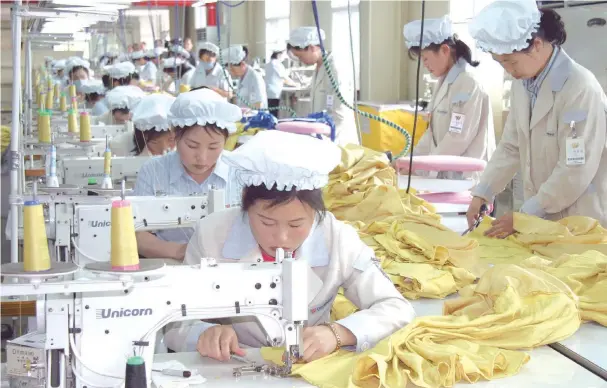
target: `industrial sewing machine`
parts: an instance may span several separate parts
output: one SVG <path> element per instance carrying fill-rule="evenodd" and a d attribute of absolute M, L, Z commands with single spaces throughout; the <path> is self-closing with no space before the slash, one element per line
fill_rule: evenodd
<path fill-rule="evenodd" d="M 57 174 L 60 180 L 63 184 L 78 185 L 80 186 L 87 185 L 89 178 L 96 178 L 101 179 L 104 175 L 104 157 L 67 157 L 57 161 Z M 125 178 L 134 181 L 138 172 L 143 165 L 151 157 L 138 156 L 136 157 L 112 157 L 111 173 L 111 177 L 113 181 L 121 180 Z"/>
<path fill-rule="evenodd" d="M 73 258 L 76 263 L 85 264 L 95 261 L 109 261 L 111 245 L 111 204 L 115 197 L 111 196 L 85 196 L 82 192 L 75 195 L 38 195 L 37 200 L 44 205 L 44 214 L 47 238 L 52 245 L 51 256 L 55 261 L 69 261 Z M 136 231 L 151 231 L 178 228 L 193 227 L 198 220 L 214 212 L 225 208 L 224 190 L 211 189 L 208 195 L 188 196 L 161 196 L 127 197 L 131 202 Z M 19 227 L 19 239 L 23 234 L 23 222 L 20 214 Z M 10 228 L 7 228 L 7 238 L 11 240 Z M 23 203 L 24 198 L 17 202 Z"/>
<path fill-rule="evenodd" d="M 23 387 L 118 387 L 123 383 L 126 359 L 134 354 L 144 357 L 149 387 L 156 333 L 169 323 L 196 319 L 239 318 L 248 317 L 258 324 L 266 335 L 270 346 L 285 346 L 288 361 L 284 367 L 271 367 L 279 376 L 290 374 L 292 359 L 298 359 L 303 351 L 303 326 L 308 317 L 307 294 L 307 261 L 301 257 L 297 260 L 289 258 L 273 263 L 216 263 L 214 259 L 202 259 L 200 266 L 159 266 L 150 259 L 148 266 L 152 270 L 127 273 L 100 274 L 81 269 L 78 280 L 48 281 L 39 284 L 23 283 L 4 283 L 1 290 L 2 297 L 21 295 L 37 296 L 36 306 L 38 331 L 13 340 L 8 345 L 7 373 L 16 385 Z"/>

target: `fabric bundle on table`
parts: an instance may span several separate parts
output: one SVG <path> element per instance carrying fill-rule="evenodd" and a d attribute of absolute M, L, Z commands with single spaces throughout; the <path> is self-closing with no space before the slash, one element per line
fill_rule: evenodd
<path fill-rule="evenodd" d="M 328 209 L 339 219 L 347 222 L 357 229 L 362 240 L 373 249 L 384 270 L 404 296 L 410 299 L 422 297 L 442 298 L 473 282 L 483 271 L 478 265 L 475 241 L 458 235 L 440 224 L 440 217 L 435 212 L 433 206 L 415 195 L 398 189 L 396 172 L 390 165 L 386 155 L 360 146 L 349 145 L 342 148 L 342 162 L 331 174 L 328 185 L 324 190 L 324 199 Z"/>
<path fill-rule="evenodd" d="M 342 350 L 314 362 L 295 366 L 292 373 L 319 387 L 405 387 L 410 382 L 422 387 L 449 387 L 460 381 L 472 383 L 484 379 L 498 379 L 516 374 L 529 359 L 528 355 L 518 350 L 531 348 L 563 340 L 571 335 L 578 329 L 581 322 L 576 296 L 566 284 L 547 272 L 533 268 L 524 268 L 514 265 L 498 265 L 486 272 L 476 285 L 470 286 L 460 291 L 460 298 L 445 302 L 443 316 L 417 318 L 410 324 L 382 341 L 370 350 L 359 354 Z M 280 364 L 283 350 L 266 348 L 261 351 L 265 359 Z"/>
<path fill-rule="evenodd" d="M 590 250 L 594 250 L 607 254 L 607 230 L 600 225 L 597 220 L 588 217 L 576 216 L 569 217 L 556 221 L 549 221 L 525 214 L 519 213 L 514 213 L 514 228 L 517 232 L 505 239 L 488 238 L 483 235 L 491 226 L 492 219 L 486 218 L 469 236 L 477 240 L 480 245 L 479 252 L 480 258 L 495 264 L 500 263 L 509 263 L 516 264 L 534 255 L 539 255 L 545 258 L 557 259 L 564 254 L 580 254 Z"/>
<path fill-rule="evenodd" d="M 544 271 L 556 277 L 568 285 L 579 298 L 579 305 L 582 319 L 586 321 L 594 321 L 604 326 L 607 326 L 607 255 L 601 253 L 596 251 L 588 251 L 582 254 L 563 255 L 558 260 L 554 261 L 543 259 L 539 257 L 532 257 L 522 262 L 521 265 L 528 268 L 533 268 Z"/>

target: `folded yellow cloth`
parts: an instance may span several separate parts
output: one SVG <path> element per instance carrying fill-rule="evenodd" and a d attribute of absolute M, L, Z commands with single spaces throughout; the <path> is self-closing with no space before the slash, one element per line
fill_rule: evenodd
<path fill-rule="evenodd" d="M 579 298 L 579 304 L 582 319 L 588 321 L 595 321 L 603 326 L 607 326 L 607 255 L 601 253 L 596 251 L 588 251 L 582 254 L 567 254 L 555 261 L 546 260 L 539 257 L 532 257 L 522 262 L 521 265 L 526 267 L 539 269 L 548 273 L 558 278 L 568 285 Z"/>
<path fill-rule="evenodd" d="M 293 374 L 302 377 L 309 382 L 320 387 L 400 387 L 405 387 L 410 382 L 422 387 L 450 387 L 461 380 L 472 383 L 482 379 L 495 379 L 515 375 L 529 359 L 528 355 L 517 350 L 531 348 L 562 340 L 573 334 L 579 327 L 581 321 L 575 295 L 565 283 L 545 271 L 512 265 L 498 265 L 487 271 L 475 286 L 470 286 L 461 291 L 461 298 L 445 302 L 444 316 L 418 318 L 404 328 L 378 343 L 374 348 L 359 354 L 340 351 L 319 360 L 303 365 L 295 365 Z M 266 360 L 280 364 L 283 350 L 279 349 L 262 349 L 262 354 Z"/>

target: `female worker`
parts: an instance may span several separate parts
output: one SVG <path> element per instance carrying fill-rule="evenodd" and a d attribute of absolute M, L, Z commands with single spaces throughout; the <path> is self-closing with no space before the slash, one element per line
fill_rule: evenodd
<path fill-rule="evenodd" d="M 230 86 L 231 80 L 229 75 L 217 62 L 217 57 L 219 54 L 219 48 L 215 45 L 209 42 L 206 42 L 200 45 L 199 56 L 200 61 L 191 80 L 190 85 L 192 89 L 204 86 L 214 91 L 224 97 L 229 99 L 232 95 Z"/>
<path fill-rule="evenodd" d="M 194 194 L 206 194 L 212 186 L 225 190 L 226 203 L 232 203 L 239 195 L 238 189 L 230 187 L 229 168 L 223 161 L 222 151 L 229 134 L 236 131 L 235 123 L 242 118 L 241 110 L 236 106 L 225 101 L 221 96 L 209 89 L 201 89 L 194 91 L 181 93 L 171 106 L 168 116 L 168 124 L 175 129 L 176 151 L 149 160 L 139 171 L 135 187 L 135 195 L 145 195 L 152 196 L 161 193 L 167 195 L 188 196 Z M 187 243 L 193 233 L 191 229 L 183 229 L 161 230 L 154 234 L 147 232 L 137 232 L 137 241 L 139 252 L 143 256 L 153 258 L 170 258 L 183 261 Z"/>
<path fill-rule="evenodd" d="M 136 61 L 139 66 L 139 73 L 141 80 L 152 83 L 156 83 L 157 79 L 157 67 L 152 60 L 154 58 L 155 54 L 153 50 L 148 50 L 142 54 L 143 56 Z"/>
<path fill-rule="evenodd" d="M 260 259 L 274 263 L 277 247 L 294 254 L 294 259 L 308 260 L 308 295 L 309 317 L 303 335 L 302 359 L 307 362 L 326 356 L 345 346 L 364 352 L 379 341 L 409 323 L 414 317 L 414 311 L 379 267 L 372 250 L 362 242 L 353 228 L 338 220 L 327 211 L 323 202 L 321 188 L 328 182 L 328 175 L 340 161 L 341 151 L 336 145 L 310 137 L 276 131 L 264 131 L 224 158 L 232 168 L 235 179 L 244 185 L 242 207 L 214 213 L 199 221 L 194 235 L 187 248 L 185 262 L 189 264 L 200 263 L 201 257 L 212 257 L 221 261 L 255 263 Z M 202 355 L 223 361 L 229 360 L 231 352 L 244 357 L 240 343 L 255 347 L 268 346 L 267 336 L 260 331 L 255 323 L 235 323 L 231 325 L 211 325 L 204 322 L 189 322 L 167 332 L 164 343 L 173 351 L 187 351 L 198 350 Z M 345 295 L 361 310 L 332 324 L 329 318 L 332 303 L 341 287 L 345 290 Z M 289 152 L 277 152 L 280 148 Z"/>
<path fill-rule="evenodd" d="M 85 97 L 86 108 L 90 110 L 92 116 L 100 116 L 108 111 L 108 107 L 104 100 L 106 92 L 105 87 L 100 80 L 91 79 L 91 80 L 86 81 L 82 84 L 81 89 Z"/>
<path fill-rule="evenodd" d="M 295 86 L 295 82 L 289 78 L 287 71 L 282 63 L 284 56 L 284 51 L 274 51 L 271 56 L 271 60 L 267 64 L 265 68 L 266 78 L 266 87 L 268 98 L 268 107 L 273 115 L 278 118 L 278 108 L 280 104 L 280 99 L 284 85 Z"/>
<path fill-rule="evenodd" d="M 225 62 L 232 77 L 240 79 L 237 92 L 236 103 L 241 106 L 256 110 L 267 109 L 267 96 L 265 83 L 261 74 L 257 72 L 249 65 L 245 62 L 246 54 L 241 45 L 235 45 L 225 50 L 222 57 Z"/>
<path fill-rule="evenodd" d="M 136 72 L 135 66 L 130 62 L 123 62 L 110 66 L 107 71 L 109 75 L 112 87 L 123 86 L 131 85 L 132 78 L 132 74 Z"/>
<path fill-rule="evenodd" d="M 472 73 L 472 67 L 476 67 L 479 63 L 472 60 L 470 48 L 453 33 L 451 21 L 448 15 L 438 19 L 429 19 L 424 21 L 423 37 L 421 37 L 421 21 L 414 21 L 404 26 L 404 34 L 410 57 L 421 56 L 425 67 L 438 81 L 430 106 L 431 119 L 429 127 L 415 148 L 415 154 L 426 155 L 447 155 L 464 156 L 488 161 L 495 149 L 495 138 L 491 105 L 489 96 L 480 83 Z M 439 178 L 457 179 L 464 177 L 461 172 L 438 173 Z M 479 176 L 475 174 L 474 179 L 478 180 Z M 422 45 L 420 48 L 420 38 L 422 38 Z"/>
<path fill-rule="evenodd" d="M 312 103 L 312 112 L 319 112 L 326 111 L 332 117 L 336 127 L 335 142 L 340 145 L 360 144 L 355 118 L 355 113 L 342 103 L 335 88 L 339 89 L 341 95 L 351 106 L 354 96 L 353 77 L 351 73 L 351 65 L 344 65 L 336 63 L 336 58 L 330 53 L 326 56 L 333 78 L 330 77 L 323 62 L 320 44 L 325 38 L 324 30 L 320 30 L 320 38 L 316 27 L 301 27 L 291 31 L 287 49 L 305 65 L 316 65 L 316 71 L 313 77 L 311 93 Z M 331 83 L 332 78 L 336 84 Z"/>
<path fill-rule="evenodd" d="M 135 146 L 132 150 L 133 155 L 138 156 L 153 156 L 162 155 L 168 151 L 172 151 L 175 146 L 175 138 L 174 133 L 168 121 L 168 112 L 176 97 L 165 94 L 151 94 L 142 98 L 133 111 L 133 122 L 134 128 L 133 141 Z"/>
<path fill-rule="evenodd" d="M 524 199 L 521 212 L 549 219 L 556 219 L 576 215 L 592 217 L 607 227 L 607 99 L 594 75 L 571 59 L 561 46 L 566 41 L 566 31 L 559 15 L 552 9 L 539 10 L 534 0 L 502 0 L 486 6 L 472 21 L 469 28 L 479 47 L 491 54 L 515 80 L 512 86 L 512 105 L 502 137 L 477 186 L 473 191 L 474 198 L 467 213 L 469 224 L 473 223 L 482 204 L 492 200 L 511 180 L 516 172 L 520 171 L 523 183 Z M 495 221 L 487 235 L 502 238 L 514 232 L 513 217 L 511 212 Z"/>

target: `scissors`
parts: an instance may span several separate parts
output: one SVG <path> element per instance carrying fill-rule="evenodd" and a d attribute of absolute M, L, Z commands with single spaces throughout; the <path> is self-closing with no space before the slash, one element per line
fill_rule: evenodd
<path fill-rule="evenodd" d="M 472 226 L 462 233 L 462 237 L 463 236 L 467 234 L 478 227 L 482 221 L 488 211 L 488 208 L 486 204 L 482 204 L 479 210 L 478 218 L 476 220 Z"/>

